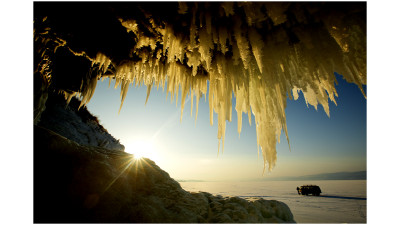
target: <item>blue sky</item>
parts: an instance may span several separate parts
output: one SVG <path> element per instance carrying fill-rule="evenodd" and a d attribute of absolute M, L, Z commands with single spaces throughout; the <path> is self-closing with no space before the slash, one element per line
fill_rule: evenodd
<path fill-rule="evenodd" d="M 113 82 L 108 89 L 108 80 L 98 83 L 94 96 L 88 105 L 88 109 L 99 118 L 104 127 L 128 149 L 137 148 L 134 143 L 146 143 L 152 139 L 152 146 L 148 148 L 142 144 L 141 148 L 147 149 L 147 157 L 151 158 L 163 169 L 176 179 L 213 180 L 237 180 L 260 179 L 267 177 L 292 176 L 299 176 L 319 173 L 366 170 L 366 101 L 357 86 L 344 81 L 341 76 L 337 76 L 338 83 L 336 87 L 339 96 L 337 100 L 338 106 L 330 101 L 330 119 L 325 113 L 320 104 L 317 111 L 311 106 L 307 109 L 302 93 L 297 101 L 289 100 L 286 109 L 287 125 L 291 147 L 290 151 L 283 131 L 281 135 L 281 143 L 277 144 L 277 163 L 272 172 L 263 174 L 263 160 L 261 154 L 259 159 L 257 152 L 256 135 L 253 116 L 252 121 L 253 126 L 248 125 L 248 116 L 243 114 L 243 124 L 240 139 L 237 130 L 237 117 L 233 104 L 232 122 L 227 122 L 224 153 L 218 153 L 218 146 L 216 116 L 214 116 L 214 125 L 210 127 L 208 102 L 205 102 L 204 97 L 200 99 L 198 116 L 196 124 L 194 119 L 195 109 L 192 118 L 190 115 L 190 100 L 186 102 L 182 122 L 180 122 L 180 99 L 177 107 L 174 100 L 172 104 L 169 96 L 166 101 L 166 93 L 161 90 L 152 89 L 147 105 L 145 105 L 146 93 L 146 86 L 138 87 L 130 87 L 120 114 L 118 115 L 120 96 L 119 88 L 114 89 Z"/>

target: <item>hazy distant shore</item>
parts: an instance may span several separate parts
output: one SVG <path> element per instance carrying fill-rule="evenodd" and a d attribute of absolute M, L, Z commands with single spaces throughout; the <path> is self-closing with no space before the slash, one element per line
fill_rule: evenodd
<path fill-rule="evenodd" d="M 265 177 L 258 179 L 249 180 L 245 180 L 246 182 L 251 181 L 300 181 L 321 180 L 366 180 L 367 178 L 367 172 L 365 171 L 358 171 L 356 172 L 347 172 L 327 173 L 317 174 L 301 176 L 296 176 L 274 177 Z M 207 180 L 185 179 L 175 179 L 176 181 L 181 182 L 213 182 L 208 180 Z"/>
<path fill-rule="evenodd" d="M 289 181 L 313 180 L 366 180 L 367 178 L 367 172 L 365 171 L 358 171 L 356 172 L 347 172 L 327 173 L 310 175 L 300 176 L 281 177 L 271 178 L 266 178 L 262 180 L 270 180 L 278 181 L 282 180 Z"/>

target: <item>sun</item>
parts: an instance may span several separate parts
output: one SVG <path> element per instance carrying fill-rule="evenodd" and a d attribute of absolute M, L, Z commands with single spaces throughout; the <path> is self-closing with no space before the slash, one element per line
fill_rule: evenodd
<path fill-rule="evenodd" d="M 154 140 L 143 138 L 139 138 L 141 139 L 134 139 L 129 142 L 130 143 L 125 144 L 125 152 L 132 154 L 133 154 L 135 159 L 148 158 L 154 161 L 158 159 L 157 151 Z"/>

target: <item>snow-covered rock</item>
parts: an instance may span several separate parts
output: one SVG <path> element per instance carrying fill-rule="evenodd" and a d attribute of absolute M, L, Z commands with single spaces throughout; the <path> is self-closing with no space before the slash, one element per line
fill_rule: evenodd
<path fill-rule="evenodd" d="M 105 148 L 81 145 L 43 127 L 35 126 L 34 157 L 35 157 L 34 172 L 35 179 L 34 186 L 34 223 L 48 222 L 53 223 L 68 222 L 143 223 L 261 223 L 269 222 L 274 223 L 280 222 L 287 223 L 294 223 L 293 216 L 287 205 L 281 202 L 260 199 L 253 201 L 249 201 L 236 197 L 230 197 L 214 196 L 206 192 L 190 193 L 182 189 L 179 183 L 170 178 L 169 174 L 161 169 L 152 161 L 148 159 L 136 160 L 129 154 L 122 151 L 116 151 Z"/>
<path fill-rule="evenodd" d="M 82 145 L 102 147 L 113 150 L 124 151 L 125 147 L 117 140 L 101 125 L 99 123 L 98 119 L 89 112 L 86 107 L 82 107 L 78 110 L 80 102 L 77 98 L 72 98 L 70 103 L 67 105 L 63 96 L 54 94 L 50 94 L 46 104 L 46 109 L 41 116 L 40 121 L 38 125 L 53 131 L 61 135 Z"/>

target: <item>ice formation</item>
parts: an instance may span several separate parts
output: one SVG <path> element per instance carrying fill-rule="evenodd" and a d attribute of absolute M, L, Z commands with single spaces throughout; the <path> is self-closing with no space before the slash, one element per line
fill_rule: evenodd
<path fill-rule="evenodd" d="M 117 16 L 118 23 L 136 41 L 130 52 L 130 58 L 118 60 L 112 55 L 97 50 L 97 55 L 84 55 L 90 59 L 97 73 L 89 77 L 80 93 L 83 105 L 87 103 L 93 95 L 97 80 L 104 76 L 116 80 L 115 87 L 121 87 L 121 108 L 130 85 L 146 85 L 148 89 L 146 102 L 153 86 L 165 88 L 172 101 L 178 102 L 178 94 L 179 88 L 181 93 L 181 109 L 183 113 L 185 98 L 191 96 L 191 113 L 196 98 L 196 118 L 200 98 L 208 93 L 210 124 L 213 125 L 213 112 L 217 114 L 218 139 L 222 141 L 222 150 L 224 146 L 226 121 L 232 121 L 232 92 L 236 100 L 235 110 L 238 118 L 238 132 L 240 136 L 242 124 L 242 113 L 248 113 L 250 125 L 252 113 L 255 119 L 255 128 L 257 132 L 257 144 L 261 150 L 265 163 L 270 171 L 276 163 L 276 143 L 280 141 L 280 134 L 283 129 L 289 143 L 285 112 L 287 98 L 298 100 L 299 92 L 303 92 L 306 103 L 316 109 L 319 103 L 329 117 L 329 100 L 334 102 L 337 94 L 334 84 L 336 80 L 334 72 L 341 74 L 349 82 L 355 83 L 363 93 L 362 85 L 366 85 L 366 31 L 365 4 L 306 3 L 236 2 L 210 3 L 181 2 L 176 4 L 176 11 L 172 19 L 153 13 L 149 7 L 138 7 L 141 14 Z M 80 50 L 71 48 L 75 55 Z M 68 37 L 66 40 L 63 44 L 68 46 Z M 71 96 L 71 92 L 65 92 L 67 96 Z"/>

